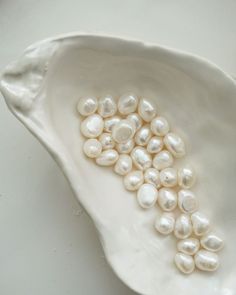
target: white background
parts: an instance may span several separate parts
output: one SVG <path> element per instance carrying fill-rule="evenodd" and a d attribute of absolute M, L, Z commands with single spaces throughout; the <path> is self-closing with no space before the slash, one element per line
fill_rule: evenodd
<path fill-rule="evenodd" d="M 90 219 L 81 209 L 75 200 L 67 183 L 59 169 L 46 151 L 10 113 L 0 94 L 0 295 L 7 295 L 118 295 L 130 295 L 134 294 L 117 279 L 106 263 L 93 225 Z M 140 39 L 173 47 L 201 55 L 216 63 L 230 74 L 236 74 L 236 0 L 230 0 L 165 0 L 96 0 L 0 0 L 0 71 L 21 53 L 26 46 L 38 40 L 57 34 L 73 31 L 106 33 Z"/>

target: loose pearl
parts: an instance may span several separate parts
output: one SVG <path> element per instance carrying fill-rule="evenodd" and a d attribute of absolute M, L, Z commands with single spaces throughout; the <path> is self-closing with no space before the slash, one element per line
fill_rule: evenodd
<path fill-rule="evenodd" d="M 117 106 L 115 101 L 113 97 L 109 95 L 107 95 L 105 96 L 100 98 L 98 102 L 98 113 L 104 118 L 110 117 L 114 115 L 115 114 L 117 110 Z"/>
<path fill-rule="evenodd" d="M 159 171 L 154 168 L 149 168 L 145 171 L 144 178 L 146 183 L 149 183 L 153 185 L 158 188 L 161 186 L 159 175 Z"/>
<path fill-rule="evenodd" d="M 137 145 L 143 146 L 147 145 L 147 144 L 150 139 L 152 135 L 151 131 L 148 125 L 146 125 L 142 127 L 136 132 L 135 137 L 135 141 Z"/>
<path fill-rule="evenodd" d="M 101 134 L 103 130 L 104 124 L 103 120 L 101 116 L 97 114 L 94 114 L 89 116 L 81 122 L 81 131 L 84 136 L 89 138 L 93 138 L 97 137 Z"/>
<path fill-rule="evenodd" d="M 219 251 L 223 248 L 224 244 L 223 240 L 219 237 L 216 235 L 211 233 L 203 237 L 202 238 L 200 242 L 201 242 L 201 246 L 207 250 L 212 251 L 210 252 L 215 252 Z"/>
<path fill-rule="evenodd" d="M 134 123 L 136 131 L 140 129 L 143 123 L 143 121 L 141 117 L 140 118 L 139 114 L 135 113 L 132 113 L 128 115 L 127 118 L 129 120 Z"/>
<path fill-rule="evenodd" d="M 86 155 L 90 158 L 95 158 L 101 154 L 102 150 L 102 146 L 100 142 L 96 139 L 90 139 L 86 140 L 83 146 L 83 150 Z"/>
<path fill-rule="evenodd" d="M 175 256 L 175 263 L 178 269 L 182 272 L 186 274 L 189 274 L 193 272 L 195 268 L 194 259 L 193 260 L 192 256 L 182 253 L 177 253 Z"/>
<path fill-rule="evenodd" d="M 178 171 L 178 183 L 180 187 L 188 189 L 192 187 L 194 185 L 196 178 L 195 173 L 192 167 L 188 166 L 187 166 L 180 168 Z"/>
<path fill-rule="evenodd" d="M 83 116 L 87 116 L 92 114 L 96 111 L 98 106 L 98 102 L 96 97 L 83 97 L 81 98 L 80 98 L 78 103 L 77 105 L 77 109 L 79 113 Z"/>
<path fill-rule="evenodd" d="M 177 243 L 177 247 L 178 251 L 182 252 L 183 253 L 188 255 L 192 255 L 196 254 L 200 247 L 200 244 L 198 239 L 192 238 L 188 238 L 190 239 L 181 240 Z"/>
<path fill-rule="evenodd" d="M 193 223 L 193 228 L 195 235 L 200 236 L 202 236 L 206 234 L 210 229 L 210 223 L 208 218 L 203 214 L 199 212 L 196 212 L 191 215 L 192 225 Z"/>
<path fill-rule="evenodd" d="M 205 250 L 201 250 L 195 255 L 194 260 L 195 258 L 195 264 L 197 268 L 203 271 L 215 271 L 219 266 L 219 259 L 217 254 Z"/>
<path fill-rule="evenodd" d="M 180 136 L 174 133 L 168 133 L 164 138 L 164 142 L 167 148 L 176 158 L 180 158 L 184 156 L 185 154 L 185 145 L 183 141 Z"/>
<path fill-rule="evenodd" d="M 114 148 L 115 144 L 115 143 L 110 133 L 102 133 L 99 137 L 99 138 L 100 143 L 101 141 L 102 147 L 104 150 L 109 149 L 110 149 Z"/>
<path fill-rule="evenodd" d="M 157 200 L 158 196 L 158 192 L 156 188 L 151 184 L 142 184 L 139 189 L 137 193 L 137 197 L 139 205 L 143 208 L 146 209 L 148 209 L 154 206 Z"/>
<path fill-rule="evenodd" d="M 164 136 L 168 133 L 170 128 L 169 125 L 168 121 L 165 118 L 161 117 L 155 117 L 151 122 L 151 129 L 154 134 L 160 136 Z"/>
<path fill-rule="evenodd" d="M 130 153 L 132 150 L 134 146 L 134 141 L 135 140 L 131 139 L 125 143 L 116 144 L 116 148 L 119 153 L 123 154 Z"/>
<path fill-rule="evenodd" d="M 192 226 L 191 221 L 189 216 L 185 214 L 181 214 L 176 220 L 175 226 L 175 230 L 174 233 L 176 237 L 176 238 L 180 239 L 184 239 L 188 238 L 191 234 L 192 232 Z"/>
<path fill-rule="evenodd" d="M 174 162 L 172 154 L 168 151 L 167 150 L 163 150 L 156 155 L 155 156 L 153 160 L 153 165 L 156 169 L 161 170 L 162 170 L 171 166 L 173 163 Z"/>
<path fill-rule="evenodd" d="M 141 147 L 136 147 L 132 150 L 131 155 L 134 164 L 138 169 L 143 170 L 144 170 L 151 167 L 152 163 L 152 159 L 150 154 L 147 152 L 145 148 Z"/>
<path fill-rule="evenodd" d="M 131 171 L 132 169 L 132 161 L 131 156 L 123 154 L 125 155 L 120 155 L 118 161 L 117 161 L 115 166 L 114 169 L 115 172 L 120 175 L 125 175 Z"/>
<path fill-rule="evenodd" d="M 130 191 L 134 191 L 138 189 L 143 183 L 144 180 L 143 173 L 142 171 L 133 171 L 129 173 L 124 177 L 124 185 L 126 189 Z"/>
<path fill-rule="evenodd" d="M 155 222 L 155 227 L 158 232 L 164 235 L 167 235 L 173 232 L 175 223 L 175 219 L 173 215 L 169 213 L 163 213 L 159 218 L 158 216 Z"/>
<path fill-rule="evenodd" d="M 152 137 L 148 143 L 147 147 L 147 151 L 150 153 L 157 153 L 161 151 L 163 147 L 163 141 L 161 137 L 153 136 L 155 137 Z"/>
<path fill-rule="evenodd" d="M 165 211 L 172 211 L 176 208 L 177 204 L 177 195 L 175 191 L 171 189 L 167 188 L 161 188 L 159 191 L 158 202 L 159 206 Z"/>
<path fill-rule="evenodd" d="M 198 206 L 198 203 L 196 198 L 193 192 L 189 190 L 185 190 L 183 189 L 178 192 L 178 205 L 180 210 L 185 213 L 192 213 L 196 211 Z"/>
<path fill-rule="evenodd" d="M 113 165 L 117 161 L 119 156 L 116 150 L 113 149 L 109 149 L 102 152 L 96 159 L 96 163 L 101 166 L 109 166 Z"/>
<path fill-rule="evenodd" d="M 136 109 L 138 105 L 138 99 L 136 95 L 132 94 L 126 94 L 122 96 L 121 96 L 118 102 L 118 109 L 121 114 L 126 115 L 130 114 L 131 113 L 135 112 Z"/>
<path fill-rule="evenodd" d="M 166 168 L 162 170 L 161 169 L 160 175 L 160 179 L 163 186 L 168 187 L 172 187 L 176 185 L 177 185 L 177 172 L 175 168 Z"/>
<path fill-rule="evenodd" d="M 107 132 L 111 133 L 113 128 L 117 123 L 121 121 L 121 118 L 117 116 L 114 116 L 110 118 L 106 118 L 104 121 L 104 130 Z"/>
<path fill-rule="evenodd" d="M 139 115 L 141 116 L 144 121 L 149 122 L 154 118 L 156 114 L 156 110 L 155 106 L 151 102 L 144 98 L 142 98 L 139 103 L 138 110 Z"/>
<path fill-rule="evenodd" d="M 133 137 L 135 132 L 135 128 L 133 124 L 128 120 L 122 120 L 116 124 L 112 130 L 112 136 L 114 140 L 118 143 L 124 143 L 128 141 Z"/>

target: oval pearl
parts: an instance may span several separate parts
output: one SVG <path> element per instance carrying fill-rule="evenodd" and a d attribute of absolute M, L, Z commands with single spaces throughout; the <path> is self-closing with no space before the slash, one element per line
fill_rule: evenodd
<path fill-rule="evenodd" d="M 151 167 L 152 163 L 152 159 L 150 154 L 147 152 L 145 148 L 141 147 L 135 147 L 132 151 L 131 153 L 131 157 L 135 166 L 139 169 L 142 170 L 144 170 Z"/>
<path fill-rule="evenodd" d="M 192 191 L 188 190 L 185 190 L 183 189 L 178 192 L 178 205 L 180 210 L 185 213 L 192 213 L 196 211 L 198 207 L 198 203 L 194 193 Z"/>
<path fill-rule="evenodd" d="M 180 158 L 184 156 L 185 154 L 185 145 L 183 141 L 180 136 L 174 133 L 168 133 L 164 138 L 164 143 L 166 147 L 176 158 Z"/>
<path fill-rule="evenodd" d="M 95 158 L 101 154 L 102 150 L 102 146 L 100 142 L 96 139 L 90 139 L 86 140 L 83 146 L 83 150 L 87 157 L 91 158 Z"/>
<path fill-rule="evenodd" d="M 102 147 L 104 150 L 109 149 L 111 149 L 115 147 L 115 143 L 110 133 L 103 133 L 99 136 L 99 140 L 102 145 Z"/>
<path fill-rule="evenodd" d="M 158 196 L 158 192 L 156 188 L 151 184 L 142 184 L 139 189 L 137 193 L 137 197 L 139 205 L 143 208 L 146 209 L 148 209 L 154 206 L 157 200 Z"/>
<path fill-rule="evenodd" d="M 96 97 L 83 97 L 81 98 L 80 98 L 78 103 L 77 105 L 77 109 L 79 113 L 83 116 L 87 116 L 92 114 L 96 111 L 98 106 L 98 102 Z"/>
<path fill-rule="evenodd" d="M 132 161 L 131 156 L 123 154 L 125 155 L 120 155 L 119 158 L 116 163 L 114 169 L 115 172 L 120 175 L 125 175 L 131 171 L 132 169 Z"/>
<path fill-rule="evenodd" d="M 174 160 L 172 155 L 169 151 L 165 150 L 164 150 L 160 152 L 153 158 L 153 166 L 158 170 L 162 170 L 169 167 L 173 164 Z"/>
<path fill-rule="evenodd" d="M 192 255 L 196 254 L 200 247 L 200 244 L 198 239 L 193 238 L 189 238 L 189 239 L 180 240 L 177 244 L 177 250 L 181 252 L 188 255 Z"/>
<path fill-rule="evenodd" d="M 117 116 L 114 116 L 110 118 L 106 118 L 104 121 L 104 130 L 109 133 L 111 133 L 113 128 L 117 123 L 121 121 L 121 118 Z"/>
<path fill-rule="evenodd" d="M 169 213 L 163 213 L 159 218 L 158 216 L 155 222 L 155 229 L 160 233 L 164 235 L 167 235 L 173 232 L 175 224 L 175 219 L 173 215 Z"/>
<path fill-rule="evenodd" d="M 161 117 L 155 117 L 151 122 L 151 131 L 156 135 L 160 136 L 164 136 L 168 133 L 170 129 L 168 121 L 165 118 Z"/>
<path fill-rule="evenodd" d="M 135 113 L 132 113 L 128 115 L 127 118 L 127 119 L 131 121 L 135 126 L 136 131 L 140 129 L 143 123 L 143 121 L 139 114 Z"/>
<path fill-rule="evenodd" d="M 126 189 L 130 191 L 134 191 L 138 189 L 143 183 L 144 180 L 143 173 L 142 171 L 133 171 L 129 173 L 124 177 L 124 185 Z"/>
<path fill-rule="evenodd" d="M 139 115 L 141 116 L 144 121 L 149 122 L 156 116 L 156 109 L 153 103 L 144 98 L 142 98 L 139 103 L 138 110 Z"/>
<path fill-rule="evenodd" d="M 166 168 L 162 170 L 161 169 L 160 176 L 161 184 L 166 187 L 175 187 L 173 186 L 177 185 L 177 172 L 175 168 Z"/>
<path fill-rule="evenodd" d="M 181 214 L 176 220 L 175 226 L 175 230 L 174 233 L 176 237 L 176 238 L 181 239 L 185 239 L 189 237 L 192 233 L 192 226 L 191 221 L 189 216 L 185 214 Z"/>
<path fill-rule="evenodd" d="M 135 141 L 137 145 L 143 146 L 147 145 L 148 142 L 151 138 L 152 134 L 150 129 L 148 125 L 146 125 L 142 127 L 136 132 L 135 137 Z"/>
<path fill-rule="evenodd" d="M 180 187 L 187 189 L 191 188 L 194 184 L 196 180 L 195 172 L 191 166 L 186 166 L 179 169 L 178 170 L 178 183 Z"/>
<path fill-rule="evenodd" d="M 223 240 L 215 234 L 211 233 L 201 238 L 200 243 L 201 241 L 201 246 L 207 250 L 212 251 L 210 252 L 215 252 L 219 251 L 223 248 L 224 244 Z"/>
<path fill-rule="evenodd" d="M 125 143 L 116 144 L 116 148 L 119 153 L 123 154 L 130 153 L 132 150 L 134 146 L 134 141 L 135 140 L 131 139 Z"/>
<path fill-rule="evenodd" d="M 151 138 L 148 143 L 147 147 L 147 151 L 150 153 L 157 153 L 161 151 L 163 147 L 163 141 L 161 137 L 160 137 L 155 136 Z"/>
<path fill-rule="evenodd" d="M 193 226 L 193 230 L 196 236 L 202 236 L 206 234 L 210 229 L 210 223 L 208 218 L 203 214 L 198 211 L 199 212 L 196 212 L 191 215 L 191 219 Z"/>
<path fill-rule="evenodd" d="M 128 141 L 133 137 L 135 132 L 135 128 L 133 124 L 128 120 L 122 120 L 119 122 L 113 127 L 112 132 L 112 136 L 114 140 L 118 143 L 124 143 Z"/>
<path fill-rule="evenodd" d="M 194 258 L 196 267 L 199 269 L 203 271 L 215 271 L 219 266 L 219 259 L 217 254 L 204 250 L 199 250 L 201 251 L 197 252 Z"/>
<path fill-rule="evenodd" d="M 171 189 L 167 188 L 161 188 L 159 191 L 158 199 L 158 203 L 162 210 L 167 211 L 171 211 L 175 209 L 177 205 L 177 195 L 175 191 Z"/>
<path fill-rule="evenodd" d="M 189 274 L 193 272 L 195 268 L 194 258 L 193 260 L 192 256 L 182 253 L 177 253 L 175 256 L 175 263 L 177 267 L 181 272 L 185 274 Z"/>
<path fill-rule="evenodd" d="M 94 114 L 89 116 L 81 122 L 81 131 L 84 136 L 88 138 L 93 138 L 97 137 L 101 134 L 103 130 L 104 124 L 103 120 L 101 116 L 97 114 Z"/>
<path fill-rule="evenodd" d="M 115 101 L 113 97 L 111 95 L 107 95 L 105 96 L 100 98 L 98 102 L 98 111 L 99 115 L 100 115 L 104 118 L 110 117 L 114 115 L 115 114 L 117 110 L 117 106 Z"/>
<path fill-rule="evenodd" d="M 96 163 L 101 166 L 109 166 L 113 165 L 117 161 L 119 156 L 116 150 L 113 149 L 109 149 L 102 152 L 96 159 Z"/>
<path fill-rule="evenodd" d="M 118 105 L 118 109 L 121 114 L 126 115 L 130 114 L 131 113 L 135 112 L 136 109 L 138 105 L 138 97 L 136 95 L 132 94 L 125 94 L 119 98 Z"/>
<path fill-rule="evenodd" d="M 153 185 L 158 188 L 161 186 L 159 175 L 159 171 L 154 168 L 149 168 L 145 171 L 144 176 L 145 182 Z"/>

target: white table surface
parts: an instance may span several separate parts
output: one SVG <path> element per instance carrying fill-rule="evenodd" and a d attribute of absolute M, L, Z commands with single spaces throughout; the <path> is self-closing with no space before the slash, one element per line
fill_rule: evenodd
<path fill-rule="evenodd" d="M 68 184 L 52 159 L 46 151 L 20 123 L 11 115 L 1 96 L 0 103 L 0 295 L 7 295 L 98 295 L 130 295 L 134 293 L 121 283 L 112 272 L 106 262 L 93 225 L 89 217 L 81 209 L 74 197 Z M 175 1 L 165 0 L 99 0 L 1 0 L 0 5 L 0 71 L 9 62 L 17 57 L 26 46 L 38 40 L 57 34 L 73 31 L 105 33 L 132 37 L 173 47 L 201 55 L 216 63 L 229 73 L 236 73 L 236 0 L 181 0 Z"/>

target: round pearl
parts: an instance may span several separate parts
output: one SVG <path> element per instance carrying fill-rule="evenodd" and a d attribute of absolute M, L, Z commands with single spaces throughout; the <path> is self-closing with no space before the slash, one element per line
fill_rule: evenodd
<path fill-rule="evenodd" d="M 194 184 L 196 179 L 196 176 L 194 171 L 192 167 L 188 166 L 186 166 L 179 169 L 178 170 L 178 183 L 180 187 L 187 189 L 191 188 Z"/>
<path fill-rule="evenodd" d="M 147 147 L 147 151 L 150 153 L 157 153 L 161 151 L 163 147 L 163 141 L 161 137 L 153 136 L 155 137 L 152 137 L 148 143 Z"/>
<path fill-rule="evenodd" d="M 133 137 L 135 132 L 135 128 L 133 124 L 128 120 L 122 120 L 116 124 L 112 130 L 112 136 L 114 140 L 118 143 L 124 143 L 128 141 Z"/>
<path fill-rule="evenodd" d="M 175 168 L 166 168 L 162 170 L 161 169 L 160 176 L 161 184 L 166 187 L 173 187 L 177 185 L 177 172 Z"/>
<path fill-rule="evenodd" d="M 147 152 L 145 148 L 141 147 L 135 147 L 132 151 L 131 153 L 131 157 L 135 166 L 139 169 L 142 170 L 144 170 L 151 167 L 152 163 L 152 159 L 150 154 Z"/>
<path fill-rule="evenodd" d="M 161 188 L 159 191 L 158 202 L 159 206 L 165 211 L 172 211 L 176 208 L 177 204 L 177 196 L 176 192 L 172 189 L 166 188 Z"/>
<path fill-rule="evenodd" d="M 177 267 L 182 273 L 189 274 L 193 272 L 195 268 L 194 258 L 193 260 L 192 256 L 182 253 L 177 253 L 175 256 L 175 263 Z"/>
<path fill-rule="evenodd" d="M 175 219 L 173 215 L 169 213 L 163 213 L 159 218 L 158 216 L 155 222 L 155 229 L 160 233 L 164 235 L 167 235 L 173 232 L 175 224 Z"/>
<path fill-rule="evenodd" d="M 144 180 L 143 173 L 142 171 L 133 171 L 129 173 L 124 177 L 124 185 L 126 189 L 130 191 L 134 191 L 138 189 L 143 183 Z"/>
<path fill-rule="evenodd" d="M 101 134 L 103 130 L 104 124 L 103 120 L 101 116 L 97 114 L 94 114 L 89 116 L 81 122 L 81 131 L 84 136 L 88 138 L 93 138 L 97 137 Z"/>
<path fill-rule="evenodd" d="M 173 164 L 174 160 L 172 155 L 169 151 L 165 150 L 164 150 L 160 152 L 153 158 L 153 166 L 158 170 L 162 170 L 169 167 Z"/>
<path fill-rule="evenodd" d="M 178 192 L 178 205 L 180 210 L 185 213 L 192 213 L 196 211 L 198 206 L 198 203 L 194 193 L 192 191 L 188 190 L 185 190 L 183 189 Z"/>
<path fill-rule="evenodd" d="M 142 127 L 136 132 L 135 137 L 135 141 L 137 145 L 143 146 L 147 145 L 147 144 L 150 139 L 152 135 L 151 131 L 148 125 L 146 125 Z"/>
<path fill-rule="evenodd" d="M 120 155 L 118 160 L 115 165 L 114 170 L 117 174 L 122 175 L 122 176 L 127 174 L 128 173 L 132 170 L 132 161 L 131 156 L 123 154 L 125 155 Z"/>
<path fill-rule="evenodd" d="M 181 239 L 185 239 L 189 237 L 192 233 L 192 226 L 191 221 L 189 216 L 185 214 L 181 214 L 176 220 L 174 233 L 176 237 L 176 238 Z"/>
<path fill-rule="evenodd" d="M 100 142 L 96 139 L 89 139 L 87 140 L 86 140 L 83 146 L 83 150 L 87 157 L 91 158 L 95 158 L 99 156 L 101 154 L 102 150 L 102 146 Z"/>
<path fill-rule="evenodd" d="M 127 119 L 131 121 L 135 126 L 136 131 L 140 129 L 143 123 L 143 121 L 141 117 L 140 118 L 139 114 L 135 113 L 132 113 L 128 115 L 127 118 Z"/>
<path fill-rule="evenodd" d="M 191 219 L 193 226 L 193 230 L 196 236 L 202 236 L 206 234 L 210 229 L 210 223 L 208 218 L 203 214 L 199 212 L 196 212 L 191 215 Z"/>
<path fill-rule="evenodd" d="M 134 146 L 134 141 L 135 140 L 131 139 L 125 143 L 116 144 L 116 148 L 119 153 L 123 154 L 130 153 L 132 150 Z"/>
<path fill-rule="evenodd" d="M 164 143 L 166 147 L 176 158 L 180 158 L 184 156 L 185 154 L 185 145 L 183 141 L 180 136 L 174 133 L 168 133 L 164 138 Z"/>
<path fill-rule="evenodd" d="M 131 113 L 135 112 L 136 109 L 138 105 L 138 97 L 136 95 L 132 94 L 126 94 L 122 96 L 121 96 L 118 102 L 118 109 L 121 114 L 126 115 L 130 114 Z"/>
<path fill-rule="evenodd" d="M 117 161 L 119 156 L 116 150 L 112 149 L 110 149 L 102 152 L 96 159 L 96 163 L 101 166 L 109 166 L 113 165 Z"/>
<path fill-rule="evenodd" d="M 197 252 L 194 258 L 196 267 L 201 270 L 204 271 L 215 271 L 219 266 L 219 259 L 217 254 L 204 250 L 199 250 L 201 251 Z"/>
<path fill-rule="evenodd" d="M 156 188 L 151 184 L 147 184 L 147 183 L 141 185 L 137 193 L 137 197 L 139 205 L 143 208 L 146 209 L 148 209 L 154 206 L 157 200 L 158 196 L 158 192 Z"/>
<path fill-rule="evenodd" d="M 107 95 L 105 96 L 100 98 L 98 102 L 98 113 L 104 118 L 110 117 L 114 115 L 115 114 L 117 110 L 117 106 L 115 101 L 113 97 L 111 95 Z"/>
<path fill-rule="evenodd" d="M 98 106 L 98 102 L 96 97 L 83 97 L 81 98 L 80 98 L 78 103 L 77 105 L 77 109 L 79 113 L 83 116 L 87 116 L 92 114 L 96 111 Z"/>
<path fill-rule="evenodd" d="M 141 116 L 144 121 L 149 122 L 156 116 L 156 109 L 153 103 L 144 98 L 142 98 L 139 103 L 138 110 L 139 115 Z"/>
<path fill-rule="evenodd" d="M 210 252 L 215 252 L 219 251 L 223 248 L 224 244 L 223 240 L 215 234 L 211 233 L 201 238 L 201 246 L 207 250 L 212 251 Z"/>
<path fill-rule="evenodd" d="M 114 117 L 106 118 L 104 121 L 104 130 L 109 133 L 111 133 L 113 128 L 117 123 L 121 121 L 121 118 L 117 116 L 112 116 Z"/>
<path fill-rule="evenodd" d="M 115 143 L 110 133 L 102 133 L 99 137 L 99 141 L 101 142 L 103 150 L 110 149 L 114 148 L 115 147 Z"/>
<path fill-rule="evenodd" d="M 161 117 L 155 117 L 151 122 L 151 129 L 154 134 L 160 136 L 164 136 L 168 133 L 170 129 L 168 121 L 165 118 Z"/>
<path fill-rule="evenodd" d="M 144 176 L 145 182 L 153 185 L 157 188 L 159 188 L 161 185 L 159 175 L 159 171 L 154 168 L 149 168 L 145 171 Z"/>
<path fill-rule="evenodd" d="M 181 252 L 188 255 L 192 255 L 196 254 L 200 247 L 200 244 L 198 239 L 193 238 L 189 238 L 189 239 L 180 240 L 177 244 L 177 250 Z"/>

